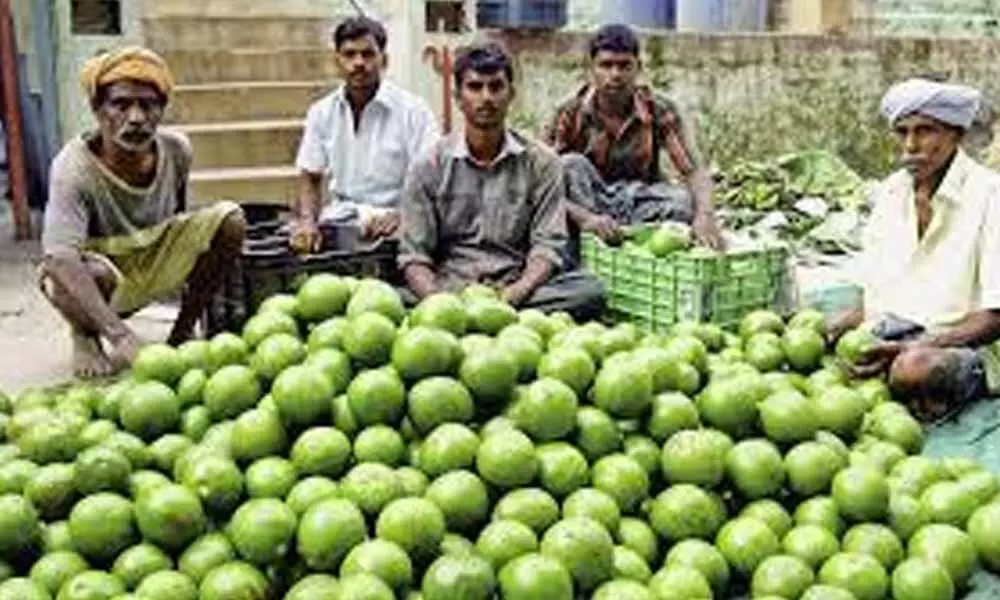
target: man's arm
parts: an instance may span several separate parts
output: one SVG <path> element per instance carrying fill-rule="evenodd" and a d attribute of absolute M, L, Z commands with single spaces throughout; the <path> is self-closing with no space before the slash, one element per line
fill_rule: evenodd
<path fill-rule="evenodd" d="M 565 189 L 561 165 L 554 156 L 537 170 L 537 181 L 528 186 L 533 196 L 530 240 L 531 246 L 524 270 L 519 278 L 504 290 L 504 298 L 512 304 L 517 305 L 529 298 L 542 285 L 547 282 L 562 265 L 563 255 L 568 237 Z"/>
<path fill-rule="evenodd" d="M 76 330 L 87 335 L 102 335 L 113 342 L 131 335 L 131 331 L 109 305 L 103 293 L 85 263 L 81 250 L 87 242 L 91 219 L 81 196 L 81 182 L 74 172 L 70 161 L 61 156 L 54 161 L 49 188 L 49 198 L 44 214 L 42 278 L 43 292 L 54 302 L 54 295 L 45 280 L 57 287 L 62 300 L 57 307 Z"/>
<path fill-rule="evenodd" d="M 1000 339 L 1000 309 L 986 309 L 972 312 L 968 314 L 955 325 L 945 328 L 933 330 L 918 339 L 918 344 L 939 347 L 978 347 L 988 345 Z"/>
<path fill-rule="evenodd" d="M 661 116 L 656 132 L 661 146 L 667 153 L 672 163 L 683 178 L 692 197 L 694 211 L 693 230 L 698 240 L 716 250 L 724 249 L 724 241 L 718 226 L 712 197 L 713 193 L 713 185 L 711 175 L 698 150 L 696 140 L 688 120 L 672 102 L 665 98 L 659 96 L 658 103 Z"/>
<path fill-rule="evenodd" d="M 830 345 L 834 344 L 847 332 L 860 326 L 864 321 L 864 307 L 859 305 L 841 312 L 828 320 L 826 331 L 827 340 Z"/>
<path fill-rule="evenodd" d="M 290 241 L 292 248 L 301 253 L 318 252 L 322 243 L 322 237 L 318 225 L 318 219 L 322 204 L 322 194 L 321 187 L 323 175 L 304 171 L 300 171 L 297 181 L 297 199 L 293 207 L 294 221 L 293 221 Z"/>
<path fill-rule="evenodd" d="M 422 299 L 438 291 L 433 256 L 437 247 L 439 234 L 436 213 L 434 206 L 436 190 L 433 181 L 440 167 L 434 157 L 433 149 L 424 154 L 414 164 L 407 176 L 403 194 L 400 201 L 401 232 L 397 262 L 405 277 L 407 284 L 417 297 Z"/>
<path fill-rule="evenodd" d="M 323 118 L 321 106 L 318 102 L 309 109 L 302 138 L 296 159 L 296 165 L 299 171 L 296 197 L 293 207 L 294 221 L 292 225 L 291 245 L 297 252 L 316 252 L 322 243 L 320 232 L 317 224 L 323 201 L 322 187 L 323 175 L 328 169 L 326 154 L 323 145 Z"/>
<path fill-rule="evenodd" d="M 692 195 L 694 204 L 694 219 L 692 224 L 693 230 L 697 238 L 710 247 L 717 250 L 723 249 L 725 244 L 718 226 L 714 204 L 712 199 L 713 191 L 713 185 L 710 173 L 705 167 L 699 167 L 686 176 L 686 182 L 689 190 Z"/>

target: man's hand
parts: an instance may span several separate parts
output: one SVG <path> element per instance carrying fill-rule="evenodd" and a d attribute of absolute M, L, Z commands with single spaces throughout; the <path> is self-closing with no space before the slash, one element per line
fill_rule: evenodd
<path fill-rule="evenodd" d="M 845 364 L 846 368 L 852 377 L 862 379 L 877 376 L 887 371 L 898 356 L 907 350 L 913 344 L 901 342 L 890 341 L 877 343 L 864 354 L 860 363 L 854 364 Z"/>
<path fill-rule="evenodd" d="M 608 244 L 615 244 L 620 243 L 622 236 L 622 229 L 612 217 L 606 215 L 590 214 L 581 224 L 581 230 L 587 232 L 595 234 L 603 241 Z"/>
<path fill-rule="evenodd" d="M 307 218 L 298 218 L 292 223 L 289 243 L 294 252 L 301 254 L 317 253 L 321 248 L 322 244 L 322 234 L 317 224 L 313 219 Z"/>
<path fill-rule="evenodd" d="M 696 238 L 699 242 L 712 249 L 717 251 L 721 251 L 725 249 L 725 241 L 718 227 L 717 220 L 714 212 L 698 211 L 695 216 L 692 225 L 692 230 Z"/>
<path fill-rule="evenodd" d="M 392 236 L 396 231 L 400 224 L 400 216 L 398 211 L 393 210 L 372 215 L 364 224 L 362 233 L 366 239 L 374 239 Z"/>
<path fill-rule="evenodd" d="M 501 299 L 515 307 L 518 306 L 530 297 L 531 292 L 527 287 L 517 282 L 505 287 L 501 292 Z"/>

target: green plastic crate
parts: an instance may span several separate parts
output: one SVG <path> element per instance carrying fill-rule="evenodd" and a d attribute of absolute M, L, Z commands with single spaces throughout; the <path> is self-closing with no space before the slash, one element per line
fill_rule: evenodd
<path fill-rule="evenodd" d="M 584 266 L 602 280 L 608 292 L 607 303 L 612 318 L 631 321 L 651 331 L 663 331 L 679 321 L 713 322 L 724 327 L 734 327 L 746 313 L 759 309 L 785 311 L 789 304 L 788 294 L 790 279 L 787 248 L 780 246 L 717 255 L 703 252 L 680 252 L 664 258 L 658 258 L 632 247 L 609 247 L 591 234 L 584 234 L 581 245 L 581 253 Z M 632 238 L 641 244 L 646 232 L 640 231 Z"/>

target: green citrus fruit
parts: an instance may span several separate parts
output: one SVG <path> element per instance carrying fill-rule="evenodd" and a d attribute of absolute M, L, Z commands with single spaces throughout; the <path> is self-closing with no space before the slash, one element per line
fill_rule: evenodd
<path fill-rule="evenodd" d="M 648 586 L 653 593 L 655 598 L 671 600 L 683 598 L 693 600 L 705 600 L 713 598 L 712 590 L 708 581 L 699 571 L 692 567 L 678 564 L 665 567 L 653 575 Z"/>
<path fill-rule="evenodd" d="M 814 575 L 810 566 L 800 559 L 793 556 L 783 555 L 776 555 L 765 559 L 757 568 L 752 575 L 751 588 L 753 597 L 762 597 L 771 595 L 783 598 L 798 598 L 814 583 Z"/>
<path fill-rule="evenodd" d="M 104 492 L 86 496 L 74 506 L 69 517 L 69 530 L 76 548 L 84 557 L 97 560 L 110 560 L 136 541 L 137 533 L 132 503 L 119 495 Z"/>
<path fill-rule="evenodd" d="M 325 499 L 339 497 L 339 486 L 331 479 L 320 476 L 312 476 L 300 480 L 289 493 L 286 499 L 286 504 L 300 517 L 313 505 Z"/>
<path fill-rule="evenodd" d="M 410 389 L 408 396 L 408 417 L 418 432 L 425 433 L 446 422 L 455 422 L 462 423 L 470 421 L 474 415 L 475 408 L 471 394 L 465 386 L 454 378 L 438 376 L 421 380 Z"/>
<path fill-rule="evenodd" d="M 495 571 L 499 572 L 509 562 L 521 556 L 537 551 L 539 546 L 537 535 L 529 526 L 519 521 L 500 519 L 490 522 L 480 533 L 476 541 L 476 552 L 489 561 Z"/>
<path fill-rule="evenodd" d="M 518 428 L 538 442 L 550 441 L 565 437 L 575 428 L 578 405 L 576 393 L 567 385 L 559 380 L 542 378 L 527 386 L 516 396 L 516 400 L 508 410 L 508 415 Z"/>
<path fill-rule="evenodd" d="M 211 570 L 219 566 L 236 560 L 235 550 L 226 536 L 220 533 L 209 533 L 194 542 L 179 556 L 177 563 L 178 570 L 192 578 L 196 582 L 200 583 Z"/>
<path fill-rule="evenodd" d="M 144 346 L 136 355 L 132 363 L 133 376 L 140 381 L 156 381 L 172 387 L 186 371 L 186 364 L 176 349 L 166 344 L 159 343 Z"/>
<path fill-rule="evenodd" d="M 30 571 L 31 580 L 40 585 L 52 595 L 58 594 L 64 583 L 76 575 L 87 571 L 89 567 L 85 559 L 75 552 L 67 551 L 58 551 L 49 553 L 41 557 L 32 567 Z"/>
<path fill-rule="evenodd" d="M 394 429 L 385 425 L 374 425 L 359 432 L 355 438 L 353 447 L 355 460 L 359 462 L 376 462 L 398 467 L 403 462 L 406 452 L 406 447 L 402 435 Z"/>
<path fill-rule="evenodd" d="M 403 498 L 392 501 L 384 508 L 377 519 L 375 531 L 379 538 L 396 543 L 418 561 L 432 558 L 440 545 L 446 531 L 445 515 L 437 505 L 430 500 L 422 498 Z"/>
<path fill-rule="evenodd" d="M 518 557 L 510 561 L 500 570 L 499 577 L 501 595 L 505 598 L 517 598 L 525 600 L 572 600 L 574 596 L 573 580 L 567 568 L 557 559 L 537 553 L 530 553 Z"/>
<path fill-rule="evenodd" d="M 468 321 L 465 305 L 458 296 L 448 293 L 437 293 L 423 299 L 411 312 L 409 318 L 411 325 L 430 327 L 447 331 L 457 336 L 465 335 Z"/>
<path fill-rule="evenodd" d="M 238 561 L 233 561 L 218 566 L 209 571 L 201 582 L 199 589 L 199 600 L 227 600 L 237 598 L 244 600 L 266 600 L 271 597 L 271 585 L 266 576 L 249 564 Z"/>
<path fill-rule="evenodd" d="M 130 589 L 135 589 L 143 579 L 154 573 L 172 569 L 174 564 L 169 556 L 156 546 L 148 543 L 142 543 L 126 550 L 119 555 L 113 564 L 112 573 L 117 577 Z M 84 568 L 79 571 L 87 570 L 85 561 Z"/>
<path fill-rule="evenodd" d="M 129 477 L 132 471 L 132 465 L 124 454 L 114 449 L 100 445 L 87 449 L 79 454 L 74 465 L 75 473 L 74 480 L 78 491 L 84 495 L 88 495 L 104 491 L 124 491 L 128 489 Z"/>
<path fill-rule="evenodd" d="M 307 356 L 305 344 L 296 336 L 286 333 L 280 333 L 270 336 L 261 342 L 249 359 L 249 365 L 258 376 L 267 381 L 272 381 L 287 368 L 301 363 Z"/>
<path fill-rule="evenodd" d="M 164 570 L 147 576 L 135 590 L 135 595 L 141 598 L 156 598 L 166 600 L 198 600 L 198 589 L 196 583 L 188 576 L 180 572 L 169 570 Z"/>
<path fill-rule="evenodd" d="M 418 453 L 420 469 L 430 477 L 436 477 L 447 472 L 471 467 L 475 462 L 480 446 L 480 439 L 472 430 L 465 426 L 455 423 L 445 423 L 434 429 L 427 437 L 421 445 Z"/>
<path fill-rule="evenodd" d="M 535 478 L 539 466 L 534 446 L 529 438 L 521 432 L 514 430 L 495 434 L 484 439 L 478 449 L 476 460 L 476 467 L 482 477 L 488 482 L 501 488 L 511 488 L 523 486 L 529 483 Z"/>
<path fill-rule="evenodd" d="M 126 587 L 117 577 L 102 571 L 90 570 L 73 576 L 62 587 L 56 600 L 90 600 L 96 598 L 113 598 L 120 594 L 126 594 Z"/>
<path fill-rule="evenodd" d="M 978 557 L 975 544 L 971 536 L 960 529 L 946 524 L 931 524 L 921 528 L 910 538 L 907 549 L 909 558 L 922 558 L 937 562 L 946 568 L 956 588 L 963 588 L 978 565 Z"/>
<path fill-rule="evenodd" d="M 323 321 L 313 326 L 309 333 L 307 340 L 307 347 L 312 354 L 324 348 L 331 349 L 342 350 L 344 336 L 349 322 L 346 318 L 340 317 L 335 317 Z"/>
<path fill-rule="evenodd" d="M 460 470 L 447 473 L 432 481 L 426 492 L 425 497 L 435 503 L 444 515 L 449 531 L 475 531 L 479 525 L 487 519 L 490 505 L 487 488 L 481 479 L 469 471 Z"/>
<path fill-rule="evenodd" d="M 396 337 L 396 327 L 394 322 L 386 316 L 373 312 L 367 312 L 359 315 L 351 319 L 346 328 L 343 341 L 344 349 L 351 358 L 362 365 L 369 367 L 376 367 L 387 364 L 390 360 L 393 344 Z"/>
<path fill-rule="evenodd" d="M 298 475 L 294 465 L 290 460 L 274 456 L 269 456 L 257 460 L 248 467 L 245 474 L 245 484 L 247 495 L 251 498 L 273 498 L 282 499 L 288 494 L 297 481 Z"/>
<path fill-rule="evenodd" d="M 298 336 L 299 332 L 298 324 L 292 316 L 280 311 L 264 311 L 253 316 L 245 323 L 242 332 L 242 337 L 250 349 L 255 349 L 264 340 L 273 335 L 283 333 Z"/>
<path fill-rule="evenodd" d="M 806 524 L 794 527 L 782 539 L 782 549 L 785 554 L 798 557 L 812 568 L 817 569 L 831 557 L 840 551 L 840 544 L 834 534 L 827 529 L 818 525 Z"/>
<path fill-rule="evenodd" d="M 953 600 L 955 596 L 955 587 L 947 570 L 938 563 L 920 558 L 912 558 L 903 562 L 892 572 L 891 587 L 893 598 L 897 600 Z"/>
<path fill-rule="evenodd" d="M 859 600 L 878 600 L 886 597 L 889 587 L 888 575 L 882 565 L 874 558 L 866 554 L 848 553 L 844 552 L 835 555 L 826 561 L 818 574 L 819 583 L 830 585 L 844 589 L 850 592 Z"/>
<path fill-rule="evenodd" d="M 231 365 L 223 367 L 212 375 L 206 383 L 203 392 L 204 403 L 211 413 L 213 418 L 217 420 L 232 418 L 255 406 L 260 397 L 260 386 L 254 372 L 246 367 L 239 365 Z"/>
<path fill-rule="evenodd" d="M 778 553 L 780 548 L 780 544 L 777 537 L 767 525 L 761 521 L 748 517 L 739 517 L 723 525 L 716 538 L 716 546 L 735 570 L 745 575 L 751 575 L 764 560 Z"/>
<path fill-rule="evenodd" d="M 394 470 L 388 466 L 378 463 L 360 463 L 352 468 L 340 481 L 341 489 L 341 496 L 357 505 L 366 515 L 375 517 L 391 502 L 403 496 L 402 486 Z"/>
<path fill-rule="evenodd" d="M 327 273 L 319 273 L 309 277 L 296 292 L 296 311 L 299 317 L 310 322 L 318 322 L 336 315 L 343 314 L 351 297 L 351 290 L 347 283 L 341 278 L 335 275 Z"/>
<path fill-rule="evenodd" d="M 296 531 L 297 519 L 295 513 L 281 501 L 269 498 L 250 499 L 236 510 L 228 527 L 228 533 L 238 554 L 249 563 L 264 565 L 279 559 L 287 554 Z"/>
<path fill-rule="evenodd" d="M 607 530 L 601 525 L 591 519 L 577 517 L 559 521 L 547 530 L 540 543 L 541 554 L 558 560 L 571 575 L 576 585 L 582 590 L 592 590 L 611 578 L 613 573 L 613 541 Z"/>
<path fill-rule="evenodd" d="M 394 425 L 404 416 L 406 403 L 406 392 L 403 382 L 394 370 L 384 368 L 359 372 L 347 389 L 348 402 L 352 413 L 361 426 L 380 424 Z"/>

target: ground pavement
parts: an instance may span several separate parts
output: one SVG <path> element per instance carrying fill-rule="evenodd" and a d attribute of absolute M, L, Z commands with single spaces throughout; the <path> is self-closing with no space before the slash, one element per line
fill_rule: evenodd
<path fill-rule="evenodd" d="M 40 254 L 38 241 L 14 242 L 9 217 L 0 209 L 0 390 L 11 394 L 26 387 L 55 385 L 66 381 L 71 377 L 70 346 L 67 327 L 56 312 L 48 304 L 37 288 L 36 266 Z M 156 305 L 138 314 L 129 321 L 143 340 L 161 340 L 167 335 L 176 310 L 172 306 Z"/>

